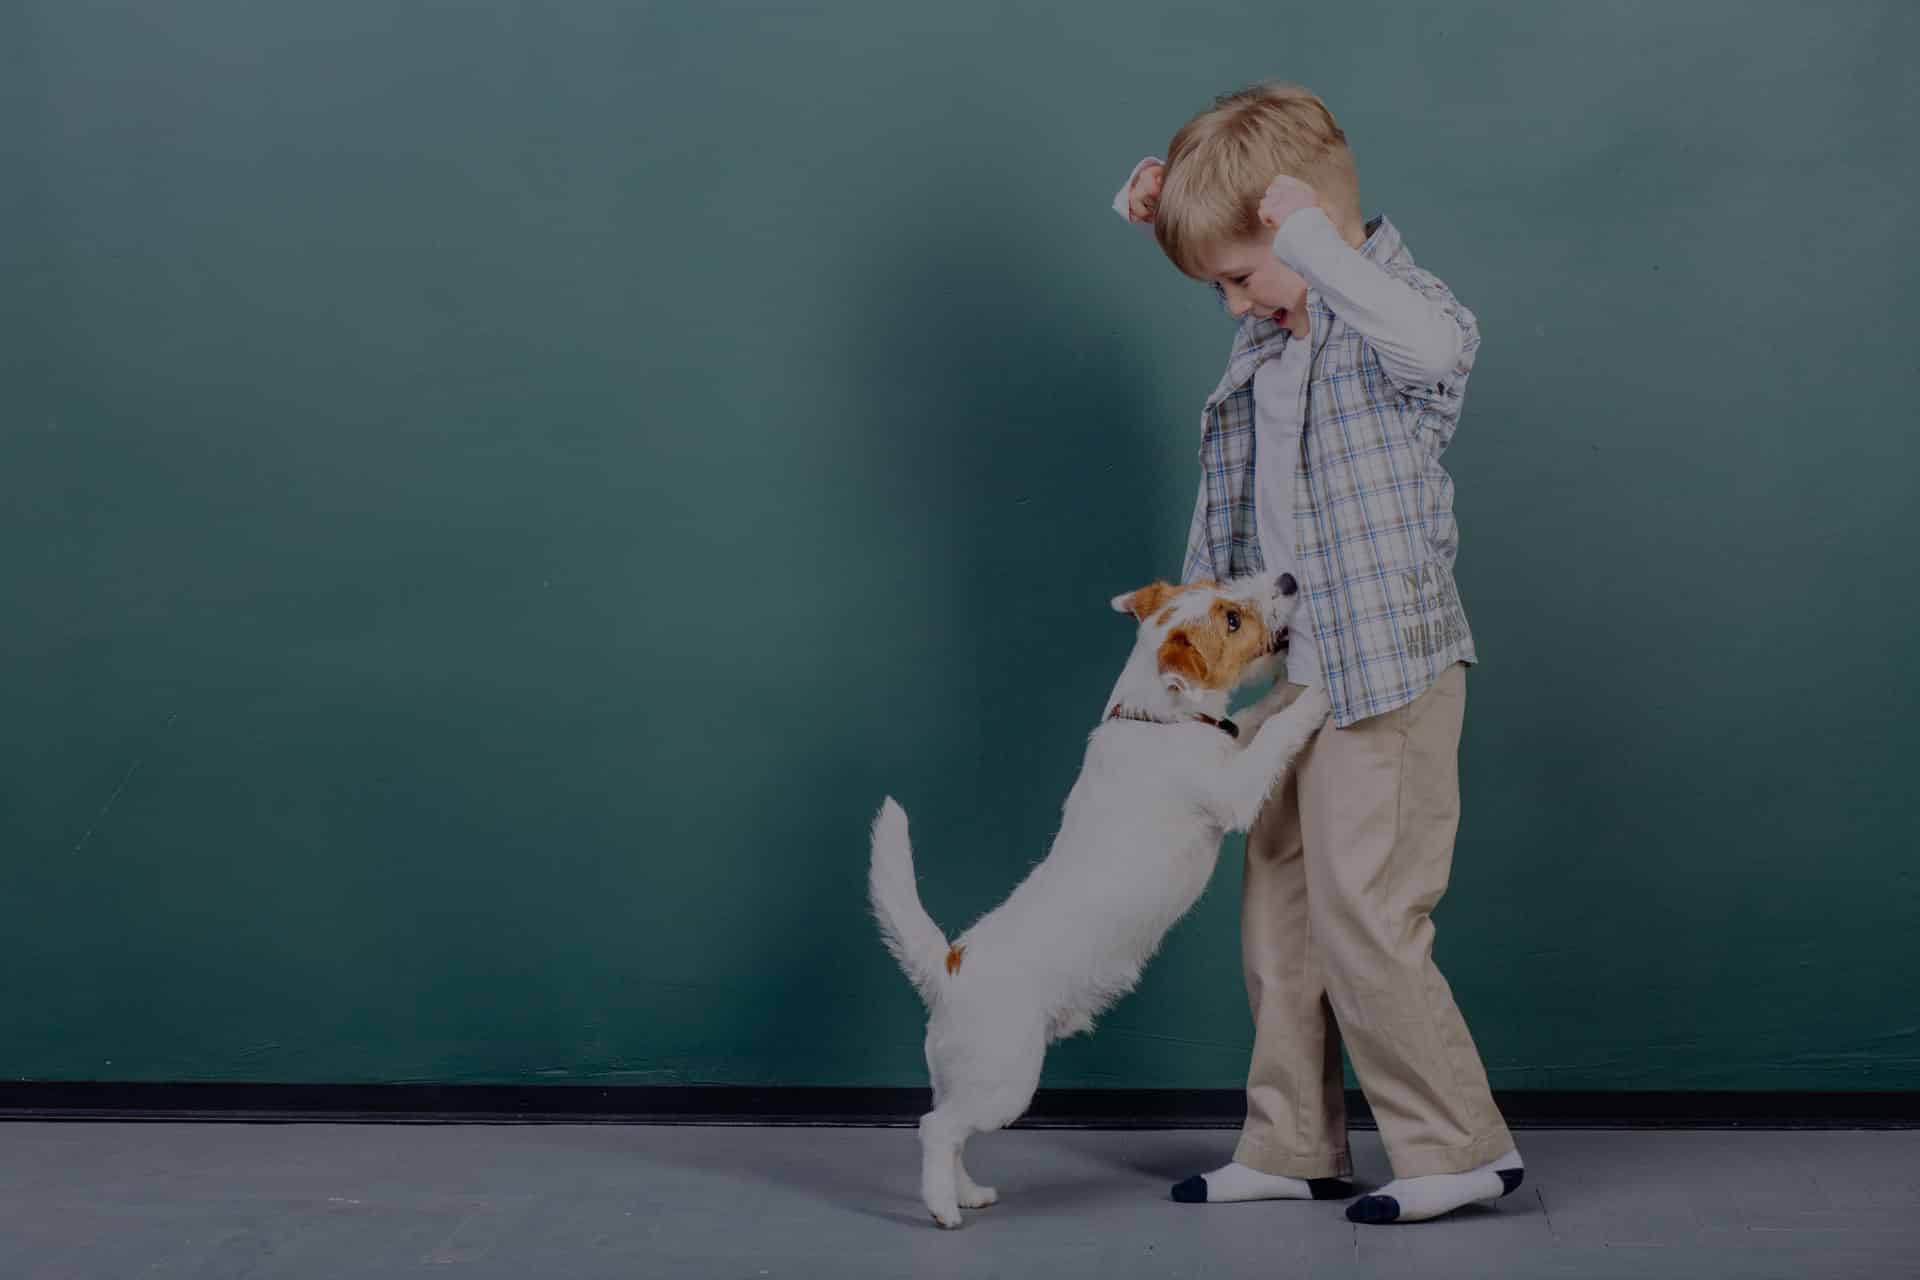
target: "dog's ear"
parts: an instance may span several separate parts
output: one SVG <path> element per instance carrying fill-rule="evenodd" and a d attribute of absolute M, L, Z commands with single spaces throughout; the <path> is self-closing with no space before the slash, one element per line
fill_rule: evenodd
<path fill-rule="evenodd" d="M 1131 615 L 1137 620 L 1143 620 L 1176 592 L 1177 588 L 1163 581 L 1157 581 L 1139 589 L 1113 597 L 1110 604 L 1115 611 Z"/>
<path fill-rule="evenodd" d="M 1185 629 L 1177 629 L 1162 642 L 1157 654 L 1158 669 L 1162 677 L 1172 675 L 1183 676 L 1195 682 L 1204 683 L 1209 669 L 1205 657 L 1193 646 Z"/>

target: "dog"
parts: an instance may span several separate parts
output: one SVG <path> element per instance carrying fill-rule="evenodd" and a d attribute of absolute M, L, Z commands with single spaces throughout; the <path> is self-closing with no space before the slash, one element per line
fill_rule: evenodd
<path fill-rule="evenodd" d="M 1300 596 L 1292 574 L 1278 573 L 1177 586 L 1157 581 L 1110 601 L 1139 624 L 1133 649 L 1088 739 L 1082 769 L 1065 801 L 1061 826 L 1048 853 L 1003 903 L 949 942 L 918 900 L 906 814 L 889 795 L 872 824 L 869 899 L 884 942 L 930 1010 L 925 1049 L 935 1105 L 920 1121 L 923 1200 L 940 1227 L 958 1227 L 962 1209 L 994 1204 L 997 1192 L 971 1181 L 961 1151 L 972 1134 L 1006 1127 L 1026 1111 L 1036 1089 L 1048 1043 L 1091 1030 L 1096 1017 L 1131 988 L 1168 931 L 1204 893 L 1225 832 L 1247 830 L 1290 763 L 1329 714 L 1325 692 L 1313 689 L 1282 711 L 1269 695 L 1235 723 L 1225 717 L 1235 688 L 1276 671 Z"/>

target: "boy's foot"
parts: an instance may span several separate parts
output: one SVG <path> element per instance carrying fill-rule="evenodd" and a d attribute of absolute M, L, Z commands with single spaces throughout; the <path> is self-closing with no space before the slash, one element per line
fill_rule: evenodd
<path fill-rule="evenodd" d="M 1421 1221 L 1435 1218 L 1469 1203 L 1494 1200 L 1512 1192 L 1521 1184 L 1525 1170 L 1517 1151 L 1512 1150 L 1484 1166 L 1461 1173 L 1425 1176 L 1395 1180 L 1377 1192 L 1358 1199 L 1347 1210 L 1347 1218 L 1355 1223 L 1374 1224 Z"/>
<path fill-rule="evenodd" d="M 1318 1200 L 1350 1197 L 1355 1189 L 1350 1181 L 1338 1178 L 1302 1179 L 1265 1173 L 1236 1163 L 1231 1163 L 1207 1174 L 1192 1176 L 1171 1187 L 1171 1199 L 1183 1203 L 1219 1203 L 1279 1199 Z"/>

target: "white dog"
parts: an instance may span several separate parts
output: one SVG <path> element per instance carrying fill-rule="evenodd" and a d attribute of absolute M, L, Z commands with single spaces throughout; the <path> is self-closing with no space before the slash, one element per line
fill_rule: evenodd
<path fill-rule="evenodd" d="M 1291 574 L 1174 586 L 1159 582 L 1113 599 L 1113 608 L 1139 619 L 1135 647 L 1089 739 L 1082 770 L 1065 801 L 1061 828 L 1048 853 L 1003 903 L 950 943 L 926 913 L 917 895 L 906 815 L 888 796 L 873 824 L 869 892 L 884 940 L 931 1010 L 925 1046 L 935 1106 L 920 1122 L 923 1200 L 941 1227 L 958 1227 L 961 1208 L 993 1204 L 996 1192 L 971 1182 L 961 1151 L 969 1135 L 1010 1125 L 1028 1108 L 1049 1042 L 1092 1029 L 1093 1018 L 1130 989 L 1167 932 L 1201 895 L 1210 879 L 1224 832 L 1248 828 L 1285 769 L 1329 714 L 1324 692 L 1313 690 L 1276 715 L 1270 698 L 1248 712 L 1248 741 L 1225 715 L 1234 687 L 1274 671 L 1298 597 Z"/>

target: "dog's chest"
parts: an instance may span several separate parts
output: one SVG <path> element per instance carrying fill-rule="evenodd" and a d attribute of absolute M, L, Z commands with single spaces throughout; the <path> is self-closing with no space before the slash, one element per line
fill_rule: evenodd
<path fill-rule="evenodd" d="M 1181 789 L 1157 781 L 1129 786 L 1101 786 L 1079 796 L 1062 834 L 1073 847 L 1072 859 L 1080 870 L 1081 892 L 1110 916 L 1134 916 L 1148 928 L 1177 916 L 1204 890 L 1216 861 L 1221 831 Z"/>
<path fill-rule="evenodd" d="M 1170 833 L 1208 822 L 1205 779 L 1215 777 L 1231 763 L 1239 747 L 1218 730 L 1194 725 L 1125 725 L 1108 734 L 1089 751 L 1074 791 L 1095 790 L 1101 808 Z"/>

